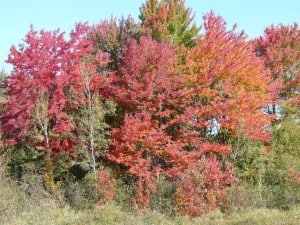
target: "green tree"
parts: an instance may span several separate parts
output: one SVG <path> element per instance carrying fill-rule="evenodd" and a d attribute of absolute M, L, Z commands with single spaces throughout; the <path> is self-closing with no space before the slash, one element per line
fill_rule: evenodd
<path fill-rule="evenodd" d="M 186 8 L 184 0 L 147 0 L 140 8 L 140 15 L 139 17 L 141 21 L 141 33 L 145 35 L 150 35 L 158 41 L 169 41 L 172 43 L 185 45 L 187 47 L 191 47 L 194 45 L 194 41 L 198 34 L 200 28 L 196 26 L 193 22 L 194 16 L 192 12 L 191 8 Z"/>
<path fill-rule="evenodd" d="M 3 105 L 6 101 L 5 91 L 0 85 L 0 116 L 4 111 L 4 105 Z M 1 86 L 4 81 L 6 77 L 6 74 L 3 69 L 2 71 L 1 69 L 0 74 L 0 84 Z M 1 125 L 0 123 L 0 151 L 3 148 L 2 137 L 1 138 L 2 134 Z"/>
<path fill-rule="evenodd" d="M 272 204 L 280 208 L 288 208 L 300 202 L 300 141 L 299 137 L 300 129 L 300 112 L 298 107 L 284 106 L 283 108 L 283 112 L 285 116 L 283 120 L 274 125 L 273 129 L 272 154 L 273 152 L 272 163 L 272 167 L 268 170 L 267 183 L 271 188 L 273 195 Z"/>

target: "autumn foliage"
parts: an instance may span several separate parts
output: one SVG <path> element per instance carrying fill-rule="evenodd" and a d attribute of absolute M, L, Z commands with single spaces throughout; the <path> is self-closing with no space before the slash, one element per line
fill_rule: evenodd
<path fill-rule="evenodd" d="M 214 155 L 213 157 L 203 157 L 195 163 L 190 164 L 187 168 L 183 173 L 178 185 L 177 193 L 174 199 L 177 206 L 177 210 L 182 213 L 191 217 L 199 216 L 208 212 L 214 210 L 222 205 L 226 195 L 225 187 L 230 184 L 234 181 L 232 169 L 229 165 L 226 169 L 226 173 L 223 172 L 221 168 L 221 164 Z"/>
<path fill-rule="evenodd" d="M 271 26 L 265 32 L 265 36 L 250 42 L 245 35 L 236 31 L 236 26 L 228 30 L 225 20 L 211 12 L 203 17 L 203 32 L 198 34 L 199 28 L 192 23 L 193 17 L 191 9 L 185 7 L 182 0 L 162 1 L 149 0 L 141 6 L 140 25 L 130 18 L 118 20 L 113 18 L 92 26 L 78 23 L 67 41 L 60 30 L 51 32 L 30 30 L 20 47 L 12 47 L 7 61 L 13 65 L 13 70 L 3 84 L 6 96 L 1 121 L 1 132 L 7 148 L 17 148 L 22 145 L 29 146 L 45 157 L 47 183 L 55 184 L 52 157 L 66 153 L 72 160 L 72 166 L 82 163 L 83 155 L 87 157 L 94 174 L 96 190 L 99 196 L 98 203 L 102 204 L 114 198 L 117 187 L 114 181 L 125 177 L 133 181 L 132 202 L 134 207 L 144 208 L 149 206 L 152 196 L 157 190 L 157 182 L 162 176 L 176 188 L 172 201 L 177 212 L 193 217 L 221 207 L 226 198 L 226 188 L 235 181 L 233 166 L 224 159 L 231 154 L 232 145 L 240 136 L 268 147 L 271 137 L 270 128 L 275 117 L 263 111 L 265 107 L 277 101 L 278 95 L 298 101 L 299 75 L 299 30 L 297 26 Z"/>
<path fill-rule="evenodd" d="M 11 74 L 5 84 L 7 90 L 8 100 L 5 106 L 7 111 L 1 117 L 3 129 L 6 131 L 6 139 L 12 145 L 24 143 L 32 145 L 36 148 L 54 153 L 65 152 L 73 153 L 73 144 L 71 132 L 73 128 L 71 115 L 67 113 L 67 108 L 69 103 L 66 95 L 63 90 L 69 87 L 73 76 L 74 67 L 79 61 L 82 56 L 93 50 L 86 45 L 86 40 L 82 38 L 84 34 L 86 27 L 82 25 L 78 25 L 76 29 L 71 35 L 71 40 L 67 42 L 64 40 L 63 33 L 58 31 L 50 32 L 42 31 L 38 33 L 32 28 L 26 37 L 25 43 L 18 48 L 12 46 L 8 61 L 14 66 Z"/>
<path fill-rule="evenodd" d="M 172 119 L 172 115 L 175 117 L 178 103 L 176 97 L 180 91 L 180 80 L 178 76 L 178 69 L 175 68 L 176 58 L 174 51 L 164 43 L 159 43 L 149 38 L 142 37 L 138 43 L 132 38 L 124 48 L 122 58 L 121 56 L 122 63 L 118 72 L 112 81 L 115 92 L 115 99 L 125 110 L 124 124 L 119 128 L 113 129 L 112 134 L 112 140 L 111 159 L 118 163 L 122 164 L 128 168 L 128 172 L 138 178 L 138 189 L 137 202 L 147 205 L 151 192 L 155 191 L 155 181 L 160 172 L 167 174 L 175 169 L 169 163 L 178 161 L 172 157 L 177 158 L 176 153 L 180 154 L 180 147 L 173 141 L 171 135 L 167 134 L 167 129 Z"/>
<path fill-rule="evenodd" d="M 130 40 L 124 48 L 121 58 L 121 65 L 117 74 L 111 81 L 115 87 L 115 99 L 125 111 L 124 124 L 112 131 L 112 159 L 117 163 L 124 165 L 128 172 L 137 178 L 138 185 L 136 199 L 145 206 L 149 200 L 150 194 L 155 191 L 155 180 L 160 173 L 170 178 L 176 177 L 187 168 L 190 164 L 195 163 L 207 154 L 221 155 L 230 153 L 229 140 L 235 138 L 239 132 L 253 139 L 268 142 L 270 134 L 267 128 L 271 122 L 270 116 L 262 114 L 262 108 L 273 99 L 273 91 L 270 77 L 265 72 L 262 60 L 256 57 L 251 44 L 246 42 L 245 39 L 232 31 L 226 31 L 225 22 L 211 13 L 205 17 L 205 35 L 197 40 L 195 46 L 189 52 L 184 66 L 177 66 L 175 51 L 165 42 L 158 43 L 150 38 L 142 38 L 138 41 Z M 220 171 L 220 180 L 229 171 Z"/>
<path fill-rule="evenodd" d="M 254 41 L 257 55 L 265 59 L 265 65 L 271 72 L 273 81 L 281 84 L 280 89 L 280 96 L 281 100 L 288 100 L 297 104 L 299 104 L 299 100 L 298 93 L 300 78 L 300 65 L 299 63 L 300 59 L 300 55 L 299 51 L 300 47 L 300 33 L 299 29 L 298 24 L 294 23 L 296 24 L 289 26 L 282 25 L 276 26 L 273 25 L 265 29 L 264 35 Z"/>
<path fill-rule="evenodd" d="M 204 17 L 204 27 L 206 31 L 204 37 L 200 37 L 196 42 L 196 46 L 192 48 L 187 57 L 183 76 L 185 84 L 189 88 L 188 101 L 193 102 L 194 106 L 191 109 L 197 117 L 197 122 L 198 126 L 205 127 L 207 133 L 215 132 L 235 136 L 240 132 L 253 139 L 268 141 L 270 133 L 266 129 L 270 124 L 270 116 L 262 114 L 261 110 L 267 103 L 271 102 L 276 93 L 270 76 L 264 69 L 264 61 L 256 57 L 251 44 L 246 41 L 244 36 L 234 32 L 234 29 L 227 31 L 225 22 L 222 18 L 210 13 Z M 221 142 L 226 142 L 226 139 L 219 137 Z"/>

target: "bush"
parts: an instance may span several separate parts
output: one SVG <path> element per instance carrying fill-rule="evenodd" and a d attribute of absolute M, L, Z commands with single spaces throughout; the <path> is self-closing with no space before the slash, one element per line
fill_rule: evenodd
<path fill-rule="evenodd" d="M 66 203 L 76 210 L 89 209 L 93 208 L 97 202 L 97 195 L 96 191 L 95 186 L 94 174 L 90 173 L 89 173 L 81 180 L 75 180 L 72 182 L 65 183 L 63 187 L 62 188 L 63 193 L 64 191 L 64 195 Z"/>
<path fill-rule="evenodd" d="M 269 195 L 267 188 L 263 186 L 262 187 L 244 182 L 243 181 L 239 183 L 236 183 L 229 188 L 228 189 L 226 201 L 223 208 L 222 209 L 227 213 L 235 212 L 236 211 L 240 211 L 244 209 L 256 209 L 265 207 L 270 196 Z"/>
<path fill-rule="evenodd" d="M 175 211 L 173 201 L 176 191 L 176 189 L 175 182 L 171 180 L 167 180 L 165 176 L 159 176 L 157 181 L 157 185 L 156 192 L 152 194 L 150 201 L 150 208 L 166 215 L 170 216 L 175 214 Z"/>
<path fill-rule="evenodd" d="M 182 214 L 191 217 L 196 217 L 205 214 L 218 208 L 223 205 L 226 198 L 226 187 L 233 182 L 232 171 L 230 165 L 225 169 L 222 169 L 222 165 L 215 156 L 211 157 L 203 157 L 202 159 L 195 163 L 190 164 L 188 167 L 180 177 L 179 181 L 177 184 L 177 189 L 174 201 L 177 211 Z"/>

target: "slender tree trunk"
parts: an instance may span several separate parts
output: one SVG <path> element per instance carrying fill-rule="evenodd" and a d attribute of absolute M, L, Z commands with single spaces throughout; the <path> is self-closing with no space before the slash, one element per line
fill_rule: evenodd
<path fill-rule="evenodd" d="M 262 175 L 260 171 L 259 173 L 259 178 L 258 183 L 259 195 L 261 207 L 263 206 L 263 192 L 262 194 L 263 190 L 262 181 Z"/>
<path fill-rule="evenodd" d="M 86 92 L 86 94 L 88 102 L 88 115 L 89 133 L 89 142 L 91 153 L 92 163 L 92 167 L 94 175 L 95 184 L 96 192 L 97 193 L 98 188 L 97 181 L 96 162 L 95 154 L 94 143 L 95 130 L 93 122 L 94 122 L 93 108 L 92 103 L 92 97 L 91 95 L 89 81 L 87 80 L 85 80 Z"/>
<path fill-rule="evenodd" d="M 44 126 L 44 130 L 43 128 L 46 144 L 46 152 L 44 157 L 45 157 L 46 168 L 45 181 L 50 188 L 53 192 L 57 187 L 54 181 L 54 177 L 53 166 L 51 156 L 51 151 L 49 142 L 49 138 L 48 131 L 46 126 Z"/>
<path fill-rule="evenodd" d="M 44 158 L 46 170 L 45 176 L 44 178 L 46 183 L 53 192 L 57 187 L 57 186 L 54 181 L 53 163 L 52 161 L 51 154 L 52 152 L 50 147 L 50 143 L 48 123 L 49 123 L 47 117 L 48 99 L 47 95 L 42 95 L 39 102 L 38 102 L 35 110 L 35 114 L 37 121 L 37 123 L 41 130 L 43 134 L 44 140 L 46 144 Z"/>

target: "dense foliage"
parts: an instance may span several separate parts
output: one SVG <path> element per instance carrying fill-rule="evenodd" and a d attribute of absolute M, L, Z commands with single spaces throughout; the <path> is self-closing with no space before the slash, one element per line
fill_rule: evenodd
<path fill-rule="evenodd" d="M 249 190 L 257 188 L 259 206 L 285 208 L 299 203 L 299 135 L 296 131 L 300 130 L 299 119 L 300 32 L 297 24 L 290 26 L 272 26 L 266 29 L 264 36 L 251 41 L 242 33 L 238 33 L 235 27 L 228 29 L 225 20 L 211 12 L 203 17 L 203 31 L 198 35 L 199 29 L 194 23 L 191 9 L 185 7 L 183 0 L 147 0 L 140 9 L 140 24 L 129 18 L 105 20 L 96 25 L 77 24 L 67 41 L 61 31 L 35 31 L 32 27 L 21 45 L 12 47 L 7 61 L 14 66 L 8 77 L 1 73 L 0 112 L 1 138 L 0 147 L 6 161 L 8 173 L 22 184 L 27 182 L 25 174 L 44 177 L 41 187 L 46 188 L 54 197 L 60 190 L 66 201 L 76 207 L 91 207 L 90 203 L 104 204 L 115 199 L 125 205 L 130 201 L 132 206 L 138 208 L 153 207 L 157 204 L 160 210 L 169 210 L 193 217 L 218 209 L 229 210 L 233 207 L 247 207 L 247 197 L 251 198 Z M 163 197 L 169 205 L 159 202 Z M 291 191 L 295 191 L 294 195 L 287 195 Z M 241 197 L 242 190 L 247 193 Z"/>

